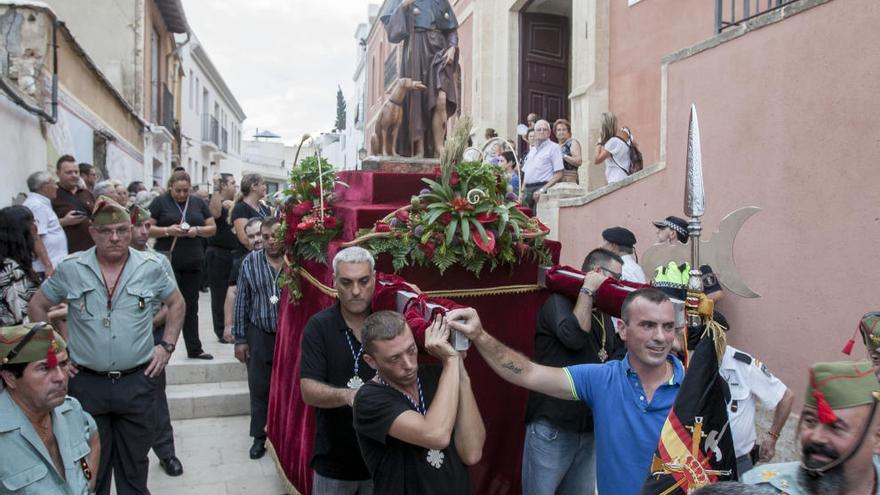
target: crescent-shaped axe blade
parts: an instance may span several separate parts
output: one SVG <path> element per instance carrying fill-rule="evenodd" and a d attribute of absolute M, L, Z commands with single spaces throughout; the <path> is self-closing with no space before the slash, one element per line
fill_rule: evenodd
<path fill-rule="evenodd" d="M 735 210 L 722 219 L 717 230 L 713 233 L 711 239 L 701 239 L 700 250 L 701 262 L 711 266 L 721 285 L 727 290 L 741 297 L 748 298 L 757 298 L 761 296 L 748 286 L 737 271 L 734 256 L 734 246 L 736 237 L 746 221 L 762 208 L 750 206 Z M 651 274 L 655 273 L 657 267 L 665 265 L 672 261 L 680 264 L 690 261 L 690 245 L 677 243 L 671 244 L 656 244 L 648 248 L 642 255 L 641 264 L 646 273 Z"/>

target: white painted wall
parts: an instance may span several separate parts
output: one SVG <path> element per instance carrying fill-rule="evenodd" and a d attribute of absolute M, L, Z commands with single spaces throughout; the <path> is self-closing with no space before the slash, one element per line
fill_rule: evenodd
<path fill-rule="evenodd" d="M 230 101 L 226 97 L 213 81 L 219 74 L 212 77 L 202 64 L 198 63 L 194 51 L 199 41 L 194 35 L 191 40 L 181 51 L 184 74 L 182 82 L 182 99 L 180 121 L 182 135 L 181 152 L 181 166 L 185 167 L 196 184 L 205 184 L 210 183 L 214 174 L 221 173 L 232 173 L 239 181 L 242 174 L 242 131 L 243 121 L 238 119 Z M 223 152 L 218 146 L 210 142 L 209 136 L 203 132 L 203 124 L 205 116 L 215 116 L 215 103 L 217 107 L 217 116 L 221 135 L 224 127 L 227 132 L 227 151 Z M 205 103 L 205 92 L 207 92 L 207 107 Z"/>
<path fill-rule="evenodd" d="M 10 206 L 17 194 L 27 192 L 26 179 L 32 172 L 49 169 L 46 144 L 40 130 L 39 119 L 15 105 L 8 98 L 0 97 L 0 133 L 0 171 L 3 175 L 3 179 L 0 183 L 0 207 Z"/>

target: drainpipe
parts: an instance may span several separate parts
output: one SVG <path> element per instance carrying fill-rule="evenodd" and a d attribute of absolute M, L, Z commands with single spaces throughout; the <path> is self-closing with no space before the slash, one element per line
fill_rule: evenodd
<path fill-rule="evenodd" d="M 58 20 L 54 20 L 52 34 L 53 58 L 53 70 L 51 92 L 51 114 L 47 114 L 44 109 L 29 104 L 11 87 L 6 83 L 5 79 L 0 78 L 0 89 L 16 104 L 24 109 L 28 112 L 41 118 L 52 124 L 57 123 L 58 107 L 58 50 L 57 33 L 60 23 Z"/>

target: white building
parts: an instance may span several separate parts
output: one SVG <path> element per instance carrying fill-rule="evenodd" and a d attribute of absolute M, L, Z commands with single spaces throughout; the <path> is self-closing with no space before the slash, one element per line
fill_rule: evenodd
<path fill-rule="evenodd" d="M 256 173 L 262 175 L 268 187 L 267 192 L 271 194 L 284 189 L 286 186 L 296 150 L 296 146 L 287 146 L 281 142 L 275 142 L 255 140 L 244 140 L 242 144 L 242 151 L 241 174 Z M 300 161 L 304 155 L 300 155 Z"/>
<path fill-rule="evenodd" d="M 232 173 L 240 180 L 242 172 L 242 124 L 246 116 L 237 100 L 210 59 L 197 37 L 193 36 L 189 43 L 181 44 L 182 69 L 184 73 L 182 86 L 180 166 L 184 167 L 192 178 L 194 184 L 210 184 L 215 173 Z"/>

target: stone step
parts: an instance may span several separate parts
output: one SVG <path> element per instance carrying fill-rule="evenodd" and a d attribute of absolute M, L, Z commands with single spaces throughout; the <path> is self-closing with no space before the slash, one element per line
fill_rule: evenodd
<path fill-rule="evenodd" d="M 242 381 L 247 379 L 246 369 L 245 365 L 232 358 L 223 358 L 216 356 L 214 360 L 209 361 L 189 359 L 177 361 L 172 360 L 166 369 L 166 379 L 168 385 L 202 384 L 207 383 L 223 383 L 235 381 Z"/>
<path fill-rule="evenodd" d="M 248 415 L 250 411 L 248 386 L 246 381 L 236 380 L 237 381 L 167 385 L 166 390 L 171 420 Z"/>

